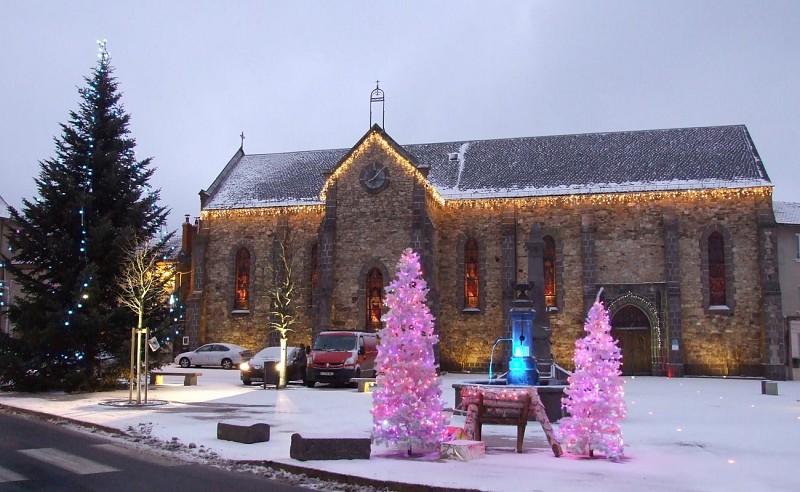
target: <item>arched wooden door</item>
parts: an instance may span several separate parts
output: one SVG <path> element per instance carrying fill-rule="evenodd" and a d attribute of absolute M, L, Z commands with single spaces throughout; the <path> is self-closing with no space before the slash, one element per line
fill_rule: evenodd
<path fill-rule="evenodd" d="M 635 305 L 628 305 L 619 309 L 613 316 L 611 320 L 611 334 L 617 341 L 622 353 L 622 375 L 650 375 L 652 366 L 651 345 L 651 324 L 645 313 Z"/>

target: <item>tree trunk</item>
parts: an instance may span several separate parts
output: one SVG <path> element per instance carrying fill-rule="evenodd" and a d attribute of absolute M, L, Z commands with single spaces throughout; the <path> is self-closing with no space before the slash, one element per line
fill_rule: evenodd
<path fill-rule="evenodd" d="M 280 367 L 277 389 L 281 389 L 285 388 L 287 383 L 286 378 L 286 372 L 287 350 L 287 340 L 283 335 L 280 339 L 280 362 L 279 369 Z"/>

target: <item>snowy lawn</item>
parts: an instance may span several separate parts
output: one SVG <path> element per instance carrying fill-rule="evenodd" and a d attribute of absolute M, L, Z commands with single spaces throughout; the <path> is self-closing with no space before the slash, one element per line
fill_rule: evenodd
<path fill-rule="evenodd" d="M 237 371 L 203 368 L 196 387 L 170 383 L 149 392 L 149 399 L 168 401 L 166 405 L 141 409 L 112 408 L 100 404 L 106 400 L 127 399 L 128 391 L 77 395 L 0 393 L 0 404 L 28 409 L 155 437 L 164 441 L 179 440 L 181 453 L 198 456 L 199 450 L 233 460 L 266 460 L 391 481 L 492 491 L 639 491 L 643 490 L 714 491 L 799 490 L 796 468 L 800 460 L 800 381 L 779 382 L 779 396 L 761 395 L 759 380 L 695 378 L 672 379 L 649 377 L 625 378 L 625 396 L 628 412 L 622 426 L 626 457 L 620 462 L 571 456 L 554 457 L 538 424 L 532 421 L 527 427 L 523 454 L 514 453 L 516 428 L 507 426 L 484 426 L 487 456 L 470 462 L 443 461 L 433 454 L 408 459 L 402 451 L 373 444 L 372 460 L 299 462 L 289 458 L 290 435 L 296 432 L 309 435 L 370 436 L 372 395 L 357 393 L 355 389 L 293 386 L 281 391 L 241 385 Z M 249 445 L 215 439 L 217 422 L 245 425 L 261 422 L 271 425 L 271 441 Z M 454 403 L 453 383 L 482 376 L 449 374 L 443 376 L 443 395 L 450 406 Z M 463 425 L 463 417 L 454 416 L 450 425 Z"/>

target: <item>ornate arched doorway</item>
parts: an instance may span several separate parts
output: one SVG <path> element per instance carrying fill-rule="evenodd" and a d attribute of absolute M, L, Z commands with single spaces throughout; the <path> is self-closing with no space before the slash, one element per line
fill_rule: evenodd
<path fill-rule="evenodd" d="M 622 353 L 622 375 L 650 375 L 652 368 L 651 340 L 652 324 L 647 314 L 640 308 L 633 304 L 626 304 L 615 311 L 611 319 L 611 334 L 617 341 Z"/>

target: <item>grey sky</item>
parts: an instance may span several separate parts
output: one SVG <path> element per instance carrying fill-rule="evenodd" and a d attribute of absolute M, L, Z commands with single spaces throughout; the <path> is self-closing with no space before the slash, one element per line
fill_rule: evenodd
<path fill-rule="evenodd" d="M 208 187 L 240 145 L 239 134 L 244 130 L 246 154 L 350 147 L 369 129 L 369 94 L 378 78 L 386 94 L 386 131 L 401 144 L 459 140 L 735 124 L 746 123 L 775 187 L 776 200 L 800 202 L 800 2 L 793 0 L 688 1 L 506 1 L 190 2 L 49 2 L 0 0 L 0 194 L 13 207 L 36 194 L 33 178 L 39 173 L 39 161 L 54 156 L 53 138 L 79 102 L 77 90 L 96 62 L 97 40 L 106 38 L 140 157 L 152 156 L 157 170 L 151 185 L 162 190 L 162 203 L 172 209 L 170 228 L 179 226 L 183 214 L 199 215 L 199 191 Z"/>

